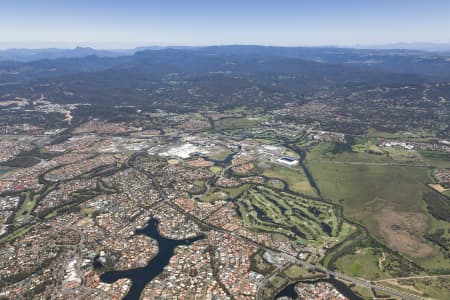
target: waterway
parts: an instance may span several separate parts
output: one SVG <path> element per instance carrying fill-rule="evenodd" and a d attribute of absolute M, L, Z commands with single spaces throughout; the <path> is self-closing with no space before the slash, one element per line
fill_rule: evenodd
<path fill-rule="evenodd" d="M 340 281 L 335 279 L 333 276 L 329 278 L 319 279 L 310 281 L 304 280 L 306 281 L 299 281 L 290 285 L 289 285 L 276 295 L 275 299 L 282 297 L 288 297 L 292 299 L 297 299 L 298 297 L 297 292 L 296 294 L 295 288 L 296 284 L 300 283 L 315 284 L 321 282 L 326 282 L 332 284 L 340 293 L 346 297 L 351 300 L 364 300 L 356 294 L 346 285 Z"/>
<path fill-rule="evenodd" d="M 12 170 L 12 168 L 11 168 L 0 166 L 0 176 Z"/>
<path fill-rule="evenodd" d="M 132 283 L 127 295 L 122 299 L 132 300 L 139 299 L 146 285 L 163 271 L 164 267 L 169 263 L 170 259 L 174 254 L 174 250 L 177 246 L 184 245 L 189 245 L 204 238 L 203 236 L 180 240 L 167 239 L 161 236 L 157 230 L 158 222 L 156 219 L 150 219 L 145 228 L 139 229 L 135 231 L 135 235 L 144 235 L 150 237 L 158 242 L 159 250 L 157 255 L 152 259 L 148 263 L 145 267 L 119 271 L 111 271 L 103 273 L 100 277 L 101 280 L 106 283 L 113 283 L 119 279 L 124 278 L 131 279 Z"/>

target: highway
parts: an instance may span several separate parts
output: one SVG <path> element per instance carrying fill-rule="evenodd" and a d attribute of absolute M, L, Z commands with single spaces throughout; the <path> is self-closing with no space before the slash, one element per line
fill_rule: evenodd
<path fill-rule="evenodd" d="M 325 268 L 319 265 L 313 265 L 305 261 L 301 260 L 289 253 L 272 248 L 254 241 L 246 237 L 206 222 L 187 212 L 170 200 L 165 192 L 147 171 L 137 166 L 131 166 L 146 175 L 154 187 L 158 192 L 162 198 L 161 200 L 198 225 L 202 228 L 205 228 L 233 236 L 257 247 L 277 253 L 281 254 L 289 261 L 294 262 L 306 268 L 314 268 L 336 278 L 361 287 L 377 290 L 399 297 L 406 300 L 425 300 L 426 298 L 394 289 L 389 287 L 383 286 L 377 283 L 369 281 L 364 279 L 351 277 Z M 262 300 L 258 292 L 256 300 Z M 280 272 L 285 268 L 280 268 L 279 271 Z"/>

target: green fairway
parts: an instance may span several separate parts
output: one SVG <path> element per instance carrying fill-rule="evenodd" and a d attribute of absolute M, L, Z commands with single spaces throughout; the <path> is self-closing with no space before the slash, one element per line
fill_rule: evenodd
<path fill-rule="evenodd" d="M 239 198 L 237 202 L 240 213 L 246 225 L 256 230 L 282 234 L 299 243 L 313 245 L 319 247 L 325 244 L 334 244 L 342 239 L 352 231 L 346 225 L 340 226 L 341 222 L 333 206 L 319 201 L 308 200 L 298 196 L 289 193 L 276 191 L 263 186 L 259 186 L 249 190 Z"/>
<path fill-rule="evenodd" d="M 315 195 L 314 189 L 311 186 L 302 169 L 298 168 L 290 168 L 275 164 L 271 164 L 271 168 L 267 169 L 263 171 L 262 175 L 272 178 L 275 178 L 283 180 L 287 182 L 290 190 L 296 192 L 311 195 Z"/>

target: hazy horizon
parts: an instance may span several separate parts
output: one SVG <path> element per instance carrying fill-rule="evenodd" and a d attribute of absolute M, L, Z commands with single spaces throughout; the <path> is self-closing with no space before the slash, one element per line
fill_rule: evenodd
<path fill-rule="evenodd" d="M 53 0 L 31 1 L 19 1 L 5 0 L 0 3 L 0 48 L 72 48 L 78 45 L 104 49 L 128 49 L 140 46 L 152 45 L 173 46 L 198 46 L 240 44 L 286 46 L 327 46 L 350 47 L 405 43 L 431 43 L 446 44 L 450 43 L 450 18 L 449 19 L 450 2 L 438 0 L 424 2 L 400 0 L 362 1 L 353 0 L 312 2 L 287 0 L 276 1 L 268 0 L 229 1 L 225 2 L 200 0 L 194 1 L 145 1 L 141 0 L 122 2 L 101 0 L 97 1 L 57 1 Z"/>
<path fill-rule="evenodd" d="M 415 42 L 400 42 L 381 44 L 363 44 L 341 45 L 327 45 L 323 44 L 313 45 L 305 45 L 261 44 L 247 44 L 243 43 L 229 44 L 209 44 L 187 45 L 173 43 L 175 44 L 153 44 L 149 43 L 135 44 L 128 44 L 119 42 L 103 43 L 101 44 L 85 42 L 70 42 L 64 43 L 40 41 L 38 42 L 6 43 L 0 42 L 0 51 L 9 50 L 43 50 L 48 49 L 71 50 L 78 48 L 90 48 L 96 50 L 120 51 L 133 50 L 139 48 L 156 48 L 185 47 L 187 48 L 221 46 L 251 46 L 274 47 L 311 47 L 324 48 L 328 47 L 333 48 L 344 48 L 367 49 L 396 49 L 419 50 L 429 50 L 450 49 L 450 43 L 437 43 Z M 396 46 L 401 46 L 400 48 L 396 48 Z"/>

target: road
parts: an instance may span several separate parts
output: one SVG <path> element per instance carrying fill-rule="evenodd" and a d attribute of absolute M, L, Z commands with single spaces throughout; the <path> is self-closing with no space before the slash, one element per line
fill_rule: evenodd
<path fill-rule="evenodd" d="M 380 291 L 399 297 L 406 300 L 425 300 L 426 298 L 401 291 L 366 280 L 352 277 L 327 269 L 319 265 L 313 265 L 305 261 L 301 260 L 289 253 L 276 249 L 267 246 L 254 241 L 246 237 L 225 229 L 206 222 L 187 212 L 170 200 L 168 196 L 158 183 L 146 170 L 136 166 L 132 166 L 147 176 L 151 183 L 161 196 L 162 200 L 161 200 L 201 227 L 230 235 L 262 249 L 281 254 L 289 260 L 298 264 L 305 268 L 314 268 L 320 270 L 325 273 L 336 278 L 353 284 L 362 287 Z M 259 300 L 258 294 L 256 300 Z"/>
<path fill-rule="evenodd" d="M 386 282 L 399 280 L 418 279 L 430 279 L 443 278 L 450 277 L 450 274 L 446 274 L 442 275 L 431 275 L 417 276 L 401 277 L 385 279 L 374 281 L 375 282 Z"/>
<path fill-rule="evenodd" d="M 423 164 L 413 164 L 409 163 L 409 164 L 405 163 L 379 162 L 370 162 L 344 161 L 340 161 L 320 160 L 311 160 L 308 162 L 313 163 L 331 164 L 356 165 L 360 165 L 381 166 L 401 166 L 426 168 L 430 166 Z"/>

